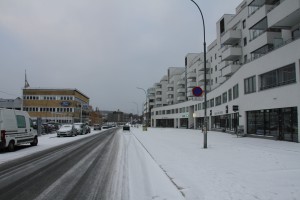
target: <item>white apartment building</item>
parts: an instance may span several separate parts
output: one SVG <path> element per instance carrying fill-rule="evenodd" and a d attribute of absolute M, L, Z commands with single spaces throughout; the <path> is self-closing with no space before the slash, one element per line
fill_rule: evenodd
<path fill-rule="evenodd" d="M 182 80 L 181 76 L 184 74 L 185 74 L 185 68 L 183 67 L 171 67 L 169 68 L 168 69 L 168 75 L 167 94 L 167 104 L 170 105 L 175 104 L 179 102 L 178 97 L 179 93 L 176 91 L 182 87 L 179 82 L 179 84 L 178 85 L 178 81 Z M 185 93 L 182 95 L 185 96 Z M 185 86 L 184 84 L 183 87 Z"/>
<path fill-rule="evenodd" d="M 300 38 L 300 0 L 243 0 L 236 9 L 236 14 L 224 14 L 217 23 L 217 38 L 207 48 L 207 82 L 208 88 L 206 93 L 207 97 L 207 105 L 204 104 L 204 98 L 194 98 L 191 93 L 193 87 L 198 86 L 203 88 L 204 80 L 203 53 L 197 54 L 188 54 L 186 58 L 186 69 L 177 82 L 187 86 L 174 90 L 174 96 L 177 91 L 177 99 L 184 93 L 186 94 L 182 102 L 175 102 L 171 105 L 155 107 L 151 110 L 151 126 L 156 127 L 195 128 L 199 129 L 203 127 L 205 106 L 206 105 L 209 130 L 217 130 L 229 132 L 234 132 L 238 126 L 244 127 L 244 133 L 250 136 L 300 142 L 299 126 L 300 122 L 299 110 L 300 106 Z"/>

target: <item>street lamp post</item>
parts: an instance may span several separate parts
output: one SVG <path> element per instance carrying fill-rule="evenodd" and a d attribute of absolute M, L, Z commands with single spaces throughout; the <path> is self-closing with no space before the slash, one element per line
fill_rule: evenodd
<path fill-rule="evenodd" d="M 203 44 L 204 48 L 204 103 L 205 107 L 204 114 L 204 143 L 203 148 L 207 148 L 207 94 L 207 85 L 206 68 L 206 46 L 205 31 L 205 27 L 204 18 L 201 10 L 197 3 L 193 0 L 191 0 L 197 7 L 200 12 L 202 18 L 203 26 L 203 32 L 204 40 Z"/>
<path fill-rule="evenodd" d="M 146 108 L 147 110 L 147 93 L 145 89 L 138 87 L 136 88 L 142 90 L 143 90 L 145 94 L 145 98 Z M 144 111 L 145 117 L 145 121 L 146 123 L 145 124 L 147 128 L 147 119 L 146 114 Z"/>

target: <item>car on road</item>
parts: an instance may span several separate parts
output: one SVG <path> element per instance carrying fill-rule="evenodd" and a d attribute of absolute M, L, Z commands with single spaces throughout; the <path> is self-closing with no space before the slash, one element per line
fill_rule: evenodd
<path fill-rule="evenodd" d="M 94 124 L 94 130 L 101 130 L 101 126 L 98 124 Z"/>
<path fill-rule="evenodd" d="M 37 132 L 34 128 L 34 126 L 31 119 L 30 120 L 29 114 L 25 111 L 6 109 L 0 108 L 0 128 L 1 132 L 0 141 L 0 149 L 4 149 L 7 148 L 9 152 L 10 151 L 14 151 L 16 145 L 26 144 L 29 143 L 33 146 L 36 146 L 38 143 L 38 139 Z"/>
<path fill-rule="evenodd" d="M 81 134 L 82 135 L 87 133 L 87 129 L 86 124 L 82 123 L 75 123 L 73 124 L 77 132 L 77 134 Z"/>
<path fill-rule="evenodd" d="M 66 124 L 62 125 L 59 129 L 58 131 L 57 129 L 57 137 L 64 136 L 76 136 L 77 134 L 77 132 L 73 124 Z"/>
<path fill-rule="evenodd" d="M 104 125 L 103 124 L 102 129 L 107 129 L 112 128 L 108 125 Z"/>

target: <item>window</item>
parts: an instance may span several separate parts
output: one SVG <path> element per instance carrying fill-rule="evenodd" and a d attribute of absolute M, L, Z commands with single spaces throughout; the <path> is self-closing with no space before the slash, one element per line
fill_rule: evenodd
<path fill-rule="evenodd" d="M 215 77 L 215 82 L 217 85 L 217 77 Z"/>
<path fill-rule="evenodd" d="M 233 88 L 233 99 L 235 99 L 239 97 L 238 84 L 236 84 Z"/>
<path fill-rule="evenodd" d="M 215 67 L 215 71 L 217 71 L 217 64 Z"/>
<path fill-rule="evenodd" d="M 247 63 L 247 55 L 244 55 L 244 63 Z"/>
<path fill-rule="evenodd" d="M 26 124 L 25 117 L 21 115 L 16 115 L 17 123 L 18 128 L 26 128 Z"/>
<path fill-rule="evenodd" d="M 244 30 L 246 27 L 246 20 L 247 19 L 243 20 L 242 25 Z"/>
<path fill-rule="evenodd" d="M 294 63 L 287 66 L 268 72 L 264 74 L 260 75 L 260 90 L 276 87 L 283 85 L 291 84 L 296 82 L 296 78 L 295 63 Z"/>
<path fill-rule="evenodd" d="M 243 38 L 244 46 L 247 46 L 247 37 L 245 37 Z"/>
<path fill-rule="evenodd" d="M 215 98 L 216 104 L 216 106 L 221 105 L 221 96 L 219 96 Z"/>
<path fill-rule="evenodd" d="M 232 89 L 229 89 L 228 92 L 228 100 L 231 101 L 232 99 Z"/>
<path fill-rule="evenodd" d="M 225 30 L 225 24 L 224 17 L 220 22 L 220 34 L 222 34 Z"/>
<path fill-rule="evenodd" d="M 222 95 L 222 97 L 223 103 L 227 103 L 227 92 L 224 92 Z"/>
<path fill-rule="evenodd" d="M 244 80 L 244 88 L 245 94 L 247 94 L 251 93 L 256 92 L 256 80 L 255 76 L 251 76 L 253 77 L 250 77 Z"/>
<path fill-rule="evenodd" d="M 214 99 L 211 99 L 210 102 L 210 107 L 214 107 Z"/>

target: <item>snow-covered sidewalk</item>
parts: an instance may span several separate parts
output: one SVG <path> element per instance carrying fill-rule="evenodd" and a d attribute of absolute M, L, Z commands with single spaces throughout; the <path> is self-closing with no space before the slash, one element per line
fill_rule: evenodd
<path fill-rule="evenodd" d="M 140 128 L 131 127 L 131 132 L 119 131 L 119 163 L 114 170 L 116 174 L 116 180 L 113 192 L 123 190 L 116 195 L 117 199 L 142 200 L 217 200 L 290 200 L 300 200 L 300 144 L 296 143 L 252 138 L 238 138 L 234 135 L 208 131 L 208 148 L 203 150 L 203 135 L 200 130 L 148 128 L 148 131 L 144 131 Z M 0 153 L 0 164 L 21 157 L 68 142 L 99 133 L 99 131 L 93 131 L 89 134 L 72 137 L 57 138 L 55 134 L 50 134 L 39 137 L 39 146 L 24 148 L 14 152 Z"/>
<path fill-rule="evenodd" d="M 132 128 L 131 131 L 147 150 L 151 155 L 157 164 L 164 170 L 185 196 L 186 200 L 255 200 L 259 199 L 264 200 L 295 200 L 300 199 L 300 144 L 288 142 L 251 138 L 237 138 L 236 136 L 225 133 L 213 132 L 208 132 L 208 148 L 203 150 L 203 134 L 198 130 L 149 128 L 147 132 L 140 129 Z M 162 188 L 165 186 L 161 183 L 152 183 Z"/>

